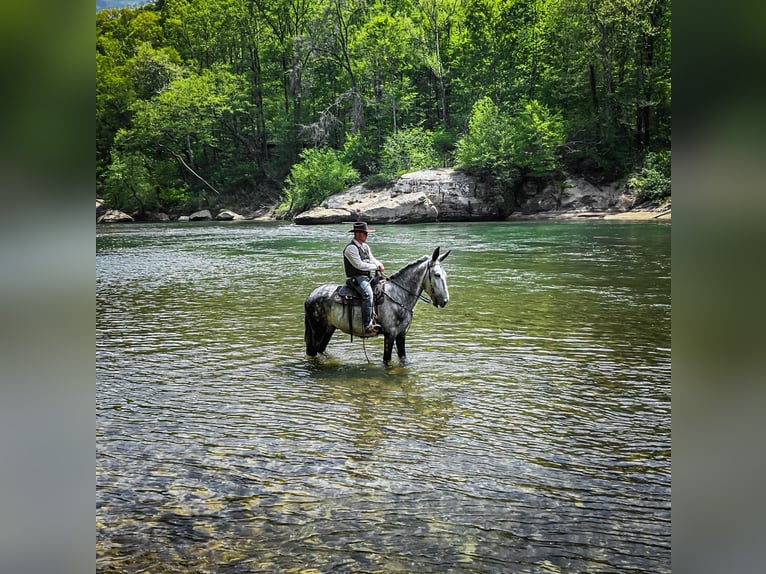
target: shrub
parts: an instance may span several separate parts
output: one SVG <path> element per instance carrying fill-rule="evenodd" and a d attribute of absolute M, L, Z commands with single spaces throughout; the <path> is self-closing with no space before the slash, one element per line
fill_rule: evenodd
<path fill-rule="evenodd" d="M 381 153 L 381 165 L 383 175 L 393 178 L 408 172 L 437 167 L 442 163 L 434 146 L 433 133 L 420 127 L 400 130 L 388 137 L 384 143 Z"/>
<path fill-rule="evenodd" d="M 135 211 L 143 212 L 156 206 L 157 199 L 150 178 L 149 161 L 142 153 L 121 153 L 114 151 L 112 155 L 112 161 L 106 170 L 105 179 L 105 201 L 110 207 L 131 213 Z"/>
<path fill-rule="evenodd" d="M 362 131 L 357 133 L 348 135 L 341 155 L 342 159 L 347 162 L 363 176 L 369 175 L 378 171 L 379 167 L 376 156 L 369 139 L 362 134 Z"/>
<path fill-rule="evenodd" d="M 524 104 L 520 112 L 514 115 L 504 115 L 489 97 L 485 97 L 476 102 L 470 115 L 468 133 L 457 143 L 456 165 L 468 171 L 488 172 L 496 177 L 503 175 L 507 177 L 520 176 L 542 177 L 551 174 L 557 167 L 556 150 L 563 140 L 563 128 L 560 119 L 548 111 L 546 107 L 533 100 Z"/>
<path fill-rule="evenodd" d="M 286 186 L 283 201 L 279 208 L 280 213 L 290 212 L 298 213 L 317 205 L 330 195 L 344 190 L 349 186 L 359 181 L 359 174 L 350 164 L 340 159 L 338 153 L 330 148 L 312 148 L 304 151 L 300 154 L 301 161 L 293 166 L 286 180 Z"/>
<path fill-rule="evenodd" d="M 659 202 L 671 195 L 671 150 L 659 152 L 651 152 L 647 154 L 642 168 L 630 176 L 626 186 L 635 191 L 637 202 L 651 201 Z"/>

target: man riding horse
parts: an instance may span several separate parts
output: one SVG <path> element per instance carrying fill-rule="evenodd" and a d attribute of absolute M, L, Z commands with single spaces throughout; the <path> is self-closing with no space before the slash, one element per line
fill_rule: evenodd
<path fill-rule="evenodd" d="M 383 272 L 384 268 L 383 264 L 373 256 L 370 247 L 366 242 L 368 233 L 376 231 L 367 226 L 366 222 L 355 222 L 349 232 L 353 232 L 353 238 L 343 250 L 345 272 L 348 283 L 362 295 L 362 315 L 365 335 L 377 335 L 381 328 L 379 324 L 373 322 L 372 314 L 373 310 L 373 290 L 370 283 L 375 271 Z"/>

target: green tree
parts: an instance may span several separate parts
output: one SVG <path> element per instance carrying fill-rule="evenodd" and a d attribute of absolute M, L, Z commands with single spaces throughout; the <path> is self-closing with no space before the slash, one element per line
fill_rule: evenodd
<path fill-rule="evenodd" d="M 507 209 L 514 205 L 518 191 L 528 178 L 542 179 L 551 176 L 558 166 L 557 151 L 563 140 L 563 127 L 560 119 L 535 100 L 525 102 L 520 111 L 512 115 L 503 114 L 497 105 L 488 97 L 484 97 L 475 104 L 470 117 L 468 132 L 457 144 L 456 162 L 459 167 L 488 177 L 498 188 Z"/>
<path fill-rule="evenodd" d="M 407 15 L 395 17 L 389 13 L 383 4 L 377 3 L 374 8 L 374 13 L 366 22 L 353 39 L 351 46 L 354 67 L 367 101 L 371 103 L 372 117 L 375 121 L 375 132 L 377 147 L 381 147 L 386 134 L 395 133 L 402 125 L 414 102 L 414 88 L 410 78 L 416 61 L 414 36 L 415 32 L 412 22 Z"/>
<path fill-rule="evenodd" d="M 97 192 L 132 178 L 150 185 L 161 204 L 187 192 L 201 201 L 238 198 L 255 204 L 277 197 L 304 147 L 332 147 L 363 176 L 454 162 L 489 175 L 504 194 L 525 179 L 546 177 L 560 161 L 569 170 L 607 179 L 625 176 L 651 164 L 646 154 L 670 150 L 671 53 L 670 0 L 316 0 L 165 0 L 141 7 L 99 11 L 96 15 L 96 114 Z M 415 150 L 413 125 L 431 133 L 432 143 Z M 423 160 L 407 150 L 430 153 L 436 147 L 439 163 Z M 479 103 L 486 94 L 494 107 Z"/>
<path fill-rule="evenodd" d="M 628 178 L 627 186 L 635 192 L 637 202 L 651 201 L 660 202 L 671 195 L 671 150 L 660 152 L 649 152 L 645 158 L 643 166 Z"/>
<path fill-rule="evenodd" d="M 142 213 L 156 206 L 155 196 L 153 195 L 154 187 L 151 182 L 148 165 L 149 161 L 141 152 L 128 152 L 124 153 L 114 152 L 112 160 L 107 169 L 106 176 L 106 188 L 105 199 L 109 206 L 130 213 Z"/>
<path fill-rule="evenodd" d="M 440 158 L 434 146 L 434 133 L 419 127 L 416 127 L 398 131 L 387 138 L 381 153 L 381 161 L 382 173 L 389 178 L 395 178 L 407 172 L 436 167 L 440 166 Z"/>
<path fill-rule="evenodd" d="M 301 161 L 293 166 L 287 179 L 283 200 L 279 209 L 280 213 L 296 214 L 317 205 L 330 195 L 344 190 L 350 185 L 359 182 L 359 174 L 349 163 L 343 160 L 334 149 L 326 148 L 309 148 L 300 154 Z"/>

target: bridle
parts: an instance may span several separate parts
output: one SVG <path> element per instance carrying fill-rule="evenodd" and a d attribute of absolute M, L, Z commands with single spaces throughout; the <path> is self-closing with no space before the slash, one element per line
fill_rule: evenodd
<path fill-rule="evenodd" d="M 407 293 L 429 304 L 433 303 L 429 296 L 423 295 L 423 289 L 421 286 L 420 293 L 415 293 L 398 283 L 394 281 L 384 274 L 381 273 L 385 280 L 393 284 Z M 383 288 L 383 293 L 387 298 L 407 311 L 411 314 L 414 312 L 414 305 L 410 309 L 394 298 Z M 431 273 L 432 270 L 435 265 L 435 261 L 429 261 L 426 276 Z"/>

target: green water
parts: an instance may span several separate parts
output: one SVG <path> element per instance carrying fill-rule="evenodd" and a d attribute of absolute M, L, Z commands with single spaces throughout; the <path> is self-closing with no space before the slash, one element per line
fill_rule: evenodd
<path fill-rule="evenodd" d="M 262 223 L 104 226 L 97 229 L 97 569 L 106 572 L 670 572 L 670 317 L 670 224 L 599 222 L 380 225 L 368 241 L 389 273 L 439 246 L 453 251 L 445 261 L 451 301 L 443 310 L 419 303 L 408 339 L 409 365 L 382 366 L 382 338 L 360 342 L 338 332 L 318 362 L 304 358 L 302 301 L 317 284 L 342 281 L 341 250 L 349 238 L 347 226 L 301 226 Z"/>

